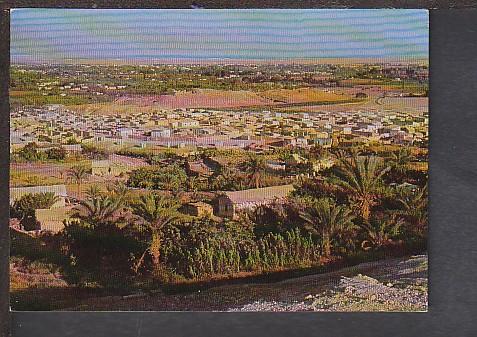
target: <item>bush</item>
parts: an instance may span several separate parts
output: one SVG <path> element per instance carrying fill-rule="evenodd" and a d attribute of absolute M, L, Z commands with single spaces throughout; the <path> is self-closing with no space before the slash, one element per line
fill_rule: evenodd
<path fill-rule="evenodd" d="M 38 145 L 36 143 L 32 142 L 25 145 L 19 152 L 19 157 L 23 159 L 24 160 L 31 162 L 38 161 L 46 158 L 44 153 L 39 151 L 38 149 Z"/>
<path fill-rule="evenodd" d="M 184 169 L 176 165 L 171 165 L 164 167 L 142 168 L 132 171 L 127 182 L 128 186 L 139 188 L 144 188 L 177 191 L 185 187 L 187 179 L 187 175 Z"/>
<path fill-rule="evenodd" d="M 82 151 L 88 158 L 98 160 L 107 159 L 109 153 L 105 150 L 91 144 L 82 144 L 81 147 L 82 147 Z"/>
<path fill-rule="evenodd" d="M 83 221 L 77 221 L 66 224 L 61 236 L 64 253 L 70 262 L 65 266 L 63 271 L 68 282 L 80 285 L 91 283 L 97 283 L 108 288 L 120 288 L 129 287 L 132 281 L 133 271 L 133 266 L 136 256 L 140 255 L 146 248 L 145 244 L 141 239 L 141 233 L 135 231 L 128 227 L 120 228 L 112 224 L 103 224 L 99 228 L 91 225 Z"/>
<path fill-rule="evenodd" d="M 57 160 L 63 160 L 65 159 L 67 154 L 66 150 L 62 147 L 53 147 L 55 148 L 48 149 L 46 152 L 48 159 Z"/>

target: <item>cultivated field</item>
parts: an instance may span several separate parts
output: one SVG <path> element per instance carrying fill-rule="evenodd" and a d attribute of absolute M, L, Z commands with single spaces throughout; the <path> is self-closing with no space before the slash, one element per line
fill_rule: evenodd
<path fill-rule="evenodd" d="M 285 89 L 271 90 L 260 93 L 261 96 L 266 98 L 272 100 L 277 103 L 305 103 L 312 102 L 317 103 L 321 102 L 326 103 L 337 103 L 350 100 L 352 97 L 348 95 L 341 93 L 335 93 L 331 91 L 327 90 L 327 91 L 321 89 L 307 88 L 300 88 L 291 90 Z"/>
<path fill-rule="evenodd" d="M 280 110 L 287 111 L 318 112 L 323 112 L 330 113 L 350 111 L 359 111 L 364 109 L 371 110 L 383 110 L 402 111 L 414 116 L 418 115 L 422 115 L 423 112 L 428 112 L 429 110 L 427 97 L 373 97 L 366 100 L 360 101 L 327 105 L 326 106 L 317 104 L 279 108 Z"/>
<path fill-rule="evenodd" d="M 192 108 L 228 108 L 250 106 L 270 105 L 274 103 L 269 99 L 262 97 L 256 93 L 249 91 L 240 90 L 234 91 L 229 91 L 202 89 L 197 89 L 192 91 L 184 91 L 178 92 L 173 95 L 143 96 L 141 97 L 125 96 L 118 99 L 114 102 L 122 104 L 135 104 L 141 106 L 154 106 L 163 109 Z"/>
<path fill-rule="evenodd" d="M 256 92 L 240 90 L 236 91 L 211 90 L 207 89 L 197 89 L 193 91 L 188 91 L 178 92 L 173 95 L 142 96 L 126 95 L 119 97 L 113 102 L 109 102 L 90 104 L 82 104 L 70 107 L 71 109 L 82 113 L 105 115 L 147 113 L 154 113 L 166 109 L 195 108 L 228 109 L 254 107 L 270 107 L 284 105 L 321 104 L 336 104 L 348 102 L 354 98 L 353 96 L 342 92 L 336 93 L 322 89 L 306 88 L 292 89 L 284 89 L 270 90 L 262 92 Z"/>

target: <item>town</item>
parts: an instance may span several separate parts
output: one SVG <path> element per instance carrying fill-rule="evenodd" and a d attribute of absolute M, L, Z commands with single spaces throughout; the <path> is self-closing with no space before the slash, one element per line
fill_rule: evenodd
<path fill-rule="evenodd" d="M 40 142 L 43 138 L 60 145 L 73 138 L 79 142 L 107 143 L 142 148 L 152 148 L 156 146 L 181 148 L 185 147 L 206 148 L 240 148 L 253 151 L 266 150 L 287 145 L 307 148 L 315 144 L 326 147 L 334 145 L 349 146 L 353 144 L 363 144 L 374 141 L 386 144 L 417 144 L 427 142 L 428 112 L 414 115 L 396 110 L 381 110 L 374 108 L 366 111 L 349 109 L 335 112 L 318 111 L 311 113 L 275 112 L 265 111 L 228 111 L 201 109 L 176 109 L 153 114 L 111 115 L 107 116 L 85 115 L 71 111 L 60 105 L 51 105 L 44 108 L 26 108 L 11 113 L 12 123 L 15 127 L 11 136 L 12 149 L 19 148 L 30 142 Z M 22 125 L 23 118 L 37 122 L 26 126 Z"/>

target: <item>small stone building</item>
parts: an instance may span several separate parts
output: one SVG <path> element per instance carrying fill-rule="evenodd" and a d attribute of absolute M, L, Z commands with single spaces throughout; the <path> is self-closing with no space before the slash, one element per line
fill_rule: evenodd
<path fill-rule="evenodd" d="M 279 185 L 281 186 L 276 186 L 245 190 L 241 191 L 225 192 L 217 198 L 217 216 L 231 218 L 235 218 L 240 210 L 251 210 L 257 206 L 269 204 L 274 201 L 279 201 L 284 199 L 288 194 L 294 190 L 293 185 Z"/>
<path fill-rule="evenodd" d="M 35 218 L 39 226 L 38 230 L 53 232 L 55 233 L 61 231 L 64 227 L 64 220 L 69 219 L 68 210 L 70 207 L 65 204 L 68 197 L 66 187 L 65 185 L 53 185 L 49 186 L 40 186 L 28 187 L 10 188 L 10 204 L 12 204 L 23 196 L 29 194 L 49 193 L 53 193 L 58 199 L 49 209 L 35 209 Z"/>
<path fill-rule="evenodd" d="M 46 209 L 35 209 L 35 217 L 39 225 L 41 231 L 46 231 L 56 233 L 60 231 L 64 228 L 64 222 L 70 219 L 68 212 L 68 210 L 65 206 L 60 208 Z"/>
<path fill-rule="evenodd" d="M 203 202 L 192 202 L 194 203 L 189 203 L 182 206 L 181 209 L 182 212 L 189 215 L 201 217 L 206 216 L 212 216 L 213 214 L 213 206 L 207 203 Z"/>

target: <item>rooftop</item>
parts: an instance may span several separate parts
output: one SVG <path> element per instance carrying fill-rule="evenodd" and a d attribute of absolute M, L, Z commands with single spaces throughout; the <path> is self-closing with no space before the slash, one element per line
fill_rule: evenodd
<path fill-rule="evenodd" d="M 225 192 L 225 194 L 233 203 L 238 204 L 249 202 L 261 202 L 278 198 L 283 198 L 287 196 L 290 192 L 294 190 L 294 186 L 290 184 L 288 185 L 284 185 L 268 187 L 229 192 Z"/>
<path fill-rule="evenodd" d="M 55 194 L 56 196 L 67 197 L 66 185 L 48 185 L 50 186 L 44 185 L 46 186 L 42 186 L 24 187 L 10 188 L 10 203 L 20 198 L 24 195 L 29 194 L 34 194 L 50 192 Z"/>

